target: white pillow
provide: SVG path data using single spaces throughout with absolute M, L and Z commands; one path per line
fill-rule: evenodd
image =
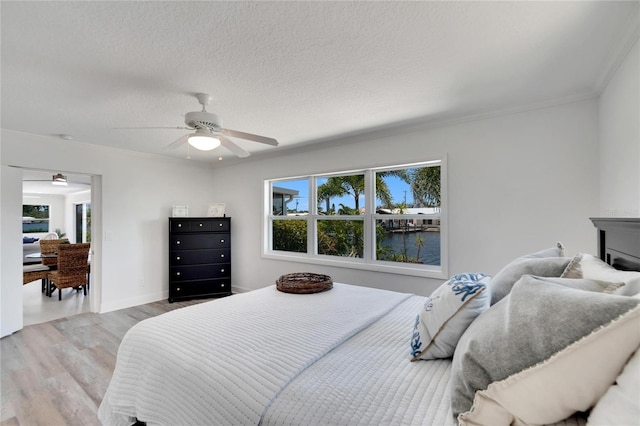
M 630 296 L 640 293 L 640 272 L 616 270 L 612 267 L 600 259 L 592 255 L 584 253 L 578 253 L 567 266 L 561 276 L 564 278 L 582 278 L 612 282 L 623 282 L 625 285 L 612 293 L 614 294 Z
M 460 426 L 477 425 L 552 424 L 568 417 L 577 411 L 585 411 L 596 404 L 614 381 L 633 352 L 640 343 L 640 334 L 637 329 L 640 324 L 640 308 L 637 307 L 565 348 L 545 361 L 532 367 L 489 385 L 487 389 L 476 392 L 471 410 L 459 415 L 458 420 Z M 609 422 L 605 417 L 599 417 L 606 425 L 619 424 L 637 424 L 638 417 L 632 422 Z M 628 379 L 637 383 L 638 373 Z M 638 405 L 636 392 L 634 403 Z
M 609 388 L 592 410 L 588 420 L 588 425 L 600 426 L 640 424 L 640 350 L 636 350 L 635 354 L 631 358 L 620 375 L 616 378 L 616 383 Z
M 490 306 L 491 292 L 486 290 L 491 281 L 491 277 L 483 273 L 463 273 L 452 277 L 438 288 L 427 299 L 421 312 L 417 315 L 411 341 L 412 361 L 445 358 L 453 356 L 458 341 L 466 329 L 476 317 Z

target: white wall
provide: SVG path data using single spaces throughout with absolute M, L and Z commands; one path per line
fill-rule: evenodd
M 23 305 L 16 300 L 22 301 L 22 279 L 21 275 L 22 257 L 22 224 L 21 220 L 22 212 L 21 202 L 22 196 L 22 172 L 17 169 L 8 167 L 0 164 L 0 257 L 2 261 L 0 265 L 0 337 L 10 334 L 22 328 L 23 324 Z M 14 202 L 5 202 L 5 200 L 14 200 Z
M 1 131 L 2 165 L 13 165 L 27 168 L 65 171 L 100 176 L 102 184 L 100 197 L 103 205 L 101 223 L 103 232 L 99 235 L 93 234 L 94 246 L 102 252 L 95 255 L 103 260 L 101 276 L 93 279 L 101 281 L 100 305 L 98 310 L 107 311 L 163 299 L 168 296 L 167 273 L 168 217 L 174 204 L 189 205 L 191 215 L 204 215 L 209 202 L 215 199 L 210 169 L 185 160 L 172 160 L 159 157 L 97 147 L 86 144 Z M 12 168 L 2 167 L 2 272 L 2 304 L 20 304 L 22 293 L 20 270 L 21 238 L 21 178 L 14 182 Z M 17 322 L 16 313 L 7 313 L 3 310 L 2 322 Z
M 635 43 L 600 97 L 599 103 L 600 187 L 600 216 L 609 216 L 640 217 L 640 42 L 636 39 Z
M 448 158 L 449 216 L 449 275 L 471 270 L 493 273 L 516 256 L 552 246 L 560 239 L 571 254 L 580 251 L 595 252 L 596 232 L 588 218 L 598 213 L 598 175 L 597 106 L 595 100 L 592 100 L 437 127 L 417 129 L 388 136 L 371 135 L 349 138 L 321 147 L 275 152 L 270 158 L 254 159 L 214 171 L 214 181 L 226 183 L 216 191 L 216 201 L 225 202 L 233 223 L 232 251 L 234 288 L 255 289 L 271 284 L 283 273 L 305 271 L 329 273 L 335 281 L 424 294 L 428 294 L 442 282 L 437 280 L 266 259 L 261 258 L 262 195 L 264 179 L 311 173 L 354 169 L 359 167 L 408 163 L 446 154 Z

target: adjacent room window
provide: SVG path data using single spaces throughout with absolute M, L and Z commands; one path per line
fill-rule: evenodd
M 446 169 L 445 158 L 421 163 L 269 180 L 265 181 L 265 241 L 264 256 L 304 262 L 328 264 L 365 269 L 373 265 L 376 269 L 416 275 L 439 276 L 445 274 L 446 258 L 446 222 L 443 215 L 446 196 L 443 186 Z
M 49 205 L 23 205 L 22 223 L 23 233 L 44 233 L 49 232 Z
M 80 242 L 84 243 L 91 242 L 91 203 L 82 203 L 80 204 L 74 204 L 75 214 L 75 238 L 76 242 Z

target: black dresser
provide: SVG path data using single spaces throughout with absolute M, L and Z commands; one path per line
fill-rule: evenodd
M 231 294 L 231 271 L 230 218 L 207 218 L 169 218 L 169 302 L 200 297 L 226 296 Z

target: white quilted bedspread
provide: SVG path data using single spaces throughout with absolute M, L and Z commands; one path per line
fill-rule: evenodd
M 120 346 L 115 371 L 98 413 L 99 418 L 104 425 L 130 425 L 135 417 L 152 425 L 257 425 L 266 408 L 277 394 L 293 379 L 317 360 L 410 297 L 406 294 L 339 284 L 334 284 L 334 288 L 326 292 L 308 295 L 287 294 L 276 291 L 275 286 L 177 310 L 139 323 L 126 334 Z
M 452 426 L 456 424 L 450 410 L 449 382 L 451 359 L 411 362 L 410 343 L 412 325 L 425 300 L 421 296 L 412 296 L 365 330 L 353 337 L 348 343 L 339 347 L 308 368 L 286 387 L 268 409 L 261 424 L 265 426 L 282 425 L 415 425 Z

